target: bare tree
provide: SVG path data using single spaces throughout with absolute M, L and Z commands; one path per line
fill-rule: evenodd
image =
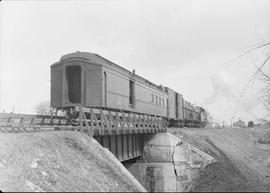
M 50 102 L 48 101 L 44 101 L 39 103 L 35 106 L 35 112 L 39 115 L 43 115 L 56 116 L 58 112 L 58 110 L 50 106 Z
M 264 94 L 264 105 L 266 109 L 269 113 L 270 115 L 270 78 L 266 77 L 264 77 L 264 80 L 266 84 Z
M 265 84 L 263 101 L 265 107 L 268 112 L 269 116 L 270 114 L 270 73 L 264 73 L 262 69 L 265 65 L 265 64 L 269 63 L 270 59 L 270 55 L 269 54 L 265 61 L 258 67 L 256 71 L 248 81 L 244 87 L 236 103 L 236 105 L 234 109 L 234 113 L 233 117 L 234 117 L 236 110 L 237 107 L 248 86 L 251 81 L 259 74 L 260 74 L 263 80 L 266 84 Z M 242 54 L 230 61 L 232 61 L 236 60 L 253 51 L 264 47 L 270 46 L 270 42 L 265 43 L 261 44 L 253 48 L 248 50 Z
M 260 72 L 260 76 L 259 77 L 260 81 L 261 81 L 265 83 L 265 85 L 262 90 L 262 102 L 264 106 L 268 113 L 269 116 L 270 114 L 270 72 L 268 73 L 267 73 L 261 69 L 260 70 L 257 66 L 258 71 Z M 267 120 L 260 119 L 263 120 L 261 121 L 267 122 Z

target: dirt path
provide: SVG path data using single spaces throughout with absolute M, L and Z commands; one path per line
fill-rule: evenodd
M 169 131 L 175 134 L 183 134 L 185 138 L 190 141 L 199 148 L 207 149 L 211 151 L 218 157 L 221 162 L 232 164 L 229 169 L 235 166 L 234 170 L 239 170 L 238 175 L 242 176 L 243 182 L 251 185 L 250 189 L 244 189 L 244 191 L 253 191 L 252 189 L 259 191 L 270 191 L 270 169 L 267 164 L 270 157 L 270 151 L 266 148 L 262 149 L 257 146 L 255 141 L 256 133 L 249 129 L 245 128 L 241 128 L 235 129 L 231 128 L 221 129 L 195 129 L 186 128 L 182 129 L 173 129 Z M 229 160 L 223 160 L 227 158 Z M 229 182 L 227 186 L 230 186 Z M 220 155 L 223 154 L 223 157 Z

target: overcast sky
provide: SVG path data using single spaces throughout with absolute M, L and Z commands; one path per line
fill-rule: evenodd
M 233 62 L 227 62 L 258 44 L 270 42 L 270 0 L 211 0 L 186 1 L 182 0 L 144 1 L 121 0 L 57 1 L 31 1 L 0 1 L 0 111 L 11 112 L 13 105 L 16 113 L 34 113 L 34 107 L 37 103 L 50 100 L 50 65 L 59 60 L 62 55 L 76 51 L 94 52 L 120 65 L 129 70 L 136 69 L 137 74 L 155 83 L 170 87 L 182 94 L 186 100 L 206 108 L 217 121 L 230 121 L 236 101 L 247 81 L 270 53 L 269 46 L 255 51 Z M 258 118 L 268 118 L 262 104 L 262 89 L 264 85 L 258 76 L 248 88 L 236 110 L 236 119 L 241 118 L 247 120 Z M 262 70 L 266 73 L 270 73 L 269 61 Z

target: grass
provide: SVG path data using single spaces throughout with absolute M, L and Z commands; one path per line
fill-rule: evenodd
M 173 134 L 182 136 L 184 140 L 185 140 L 196 147 L 215 158 L 217 162 L 210 164 L 200 171 L 198 177 L 193 181 L 188 190 L 191 192 L 244 192 L 257 191 L 250 183 L 244 174 L 236 166 L 221 149 L 219 149 L 207 136 L 201 135 L 202 136 L 186 134 L 186 132 L 179 130 L 171 132 Z
M 257 142 L 256 140 L 257 143 L 266 144 L 270 144 L 270 130 L 268 131 L 264 134 L 260 136 L 259 134 L 257 137 Z
M 219 154 L 214 153 L 213 151 L 209 151 L 209 154 L 217 159 L 217 162 L 209 165 L 204 169 L 199 172 L 199 176 L 193 183 L 193 188 L 190 189 L 191 192 L 244 192 L 255 191 L 255 189 L 249 184 L 247 179 L 235 165 L 231 161 L 226 155 L 209 140 L 205 139 Z

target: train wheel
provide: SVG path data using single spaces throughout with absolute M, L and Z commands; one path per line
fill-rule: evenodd
M 169 127 L 170 122 L 168 120 L 164 119 L 163 120 L 163 125 L 165 128 Z
M 78 126 L 79 124 L 79 118 L 78 120 L 79 114 L 77 113 L 70 113 L 69 110 L 66 114 L 66 116 L 67 122 L 74 126 Z

